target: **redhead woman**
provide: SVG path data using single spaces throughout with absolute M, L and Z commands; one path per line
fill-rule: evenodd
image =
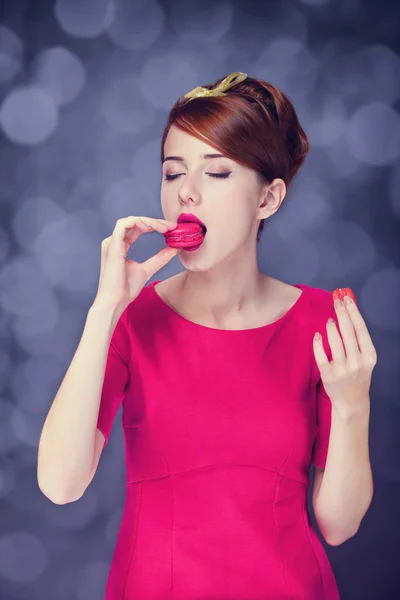
M 204 87 L 197 87 L 178 100 L 172 108 L 161 141 L 161 219 L 131 216 L 119 219 L 111 236 L 103 241 L 99 290 L 88 315 L 82 340 L 46 422 L 39 451 L 39 482 L 44 493 L 59 504 L 80 499 L 93 477 L 121 403 L 127 479 L 124 511 L 107 585 L 106 600 L 339 600 L 338 588 L 326 553 L 306 510 L 310 468 L 314 468 L 312 502 L 321 534 L 329 545 L 338 545 L 355 534 L 370 502 L 369 480 L 360 472 L 357 491 L 342 474 L 359 465 L 356 450 L 350 458 L 355 437 L 341 411 L 332 408 L 330 390 L 343 390 L 343 378 L 320 378 L 336 356 L 340 334 L 352 323 L 362 326 L 357 307 L 335 309 L 330 291 L 299 283 L 292 285 L 260 271 L 256 251 L 264 223 L 282 207 L 291 183 L 307 155 L 308 141 L 289 98 L 273 84 L 236 72 Z M 154 231 L 164 235 L 166 247 L 143 264 L 125 258 L 129 247 L 141 234 Z M 148 283 L 150 278 L 175 256 L 184 268 L 177 275 Z M 73 423 L 77 442 L 65 455 Z M 316 332 L 323 334 L 319 345 L 313 338 Z M 346 344 L 354 343 L 346 332 Z

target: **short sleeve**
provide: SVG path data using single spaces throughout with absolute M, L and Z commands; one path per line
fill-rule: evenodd
M 317 432 L 313 447 L 312 458 L 312 464 L 321 468 L 325 468 L 329 444 L 331 425 L 331 412 L 332 406 L 329 397 L 326 393 L 321 379 L 317 385 L 316 398 L 317 428 Z
M 105 440 L 103 448 L 107 445 L 112 426 L 120 405 L 124 397 L 127 384 L 129 380 L 129 341 L 127 329 L 125 323 L 126 311 L 120 318 L 115 328 L 110 342 L 103 383 L 97 423 L 97 428 L 103 433 Z

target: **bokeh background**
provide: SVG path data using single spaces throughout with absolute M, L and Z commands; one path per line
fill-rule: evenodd
M 168 112 L 179 95 L 238 70 L 278 85 L 292 100 L 312 146 L 284 204 L 264 230 L 258 249 L 260 270 L 289 283 L 302 283 L 331 290 L 347 286 L 353 288 L 378 354 L 371 390 L 370 454 L 374 478 L 374 500 L 356 536 L 336 548 L 325 545 L 343 600 L 394 600 L 400 597 L 399 545 L 400 467 L 400 267 L 400 102 L 399 14 L 395 4 L 384 0 L 298 0 L 279 2 L 239 0 L 166 1 L 144 0 L 2 0 L 0 16 L 0 600 L 102 600 L 123 509 L 125 474 L 121 411 L 117 415 L 109 445 L 103 453 L 95 478 L 79 502 L 56 506 L 41 493 L 37 484 L 37 448 L 43 422 L 81 337 L 86 316 L 97 292 L 101 240 L 111 234 L 117 219 L 134 214 L 163 218 L 160 203 L 160 141 Z M 154 232 L 140 237 L 127 255 L 142 262 L 165 246 L 162 236 Z M 184 269 L 176 257 L 153 278 L 162 280 Z

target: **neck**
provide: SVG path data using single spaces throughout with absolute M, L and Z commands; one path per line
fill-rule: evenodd
M 255 314 L 260 308 L 262 298 L 265 297 L 266 284 L 270 278 L 259 271 L 256 256 L 254 260 L 249 266 L 248 261 L 241 266 L 227 269 L 225 265 L 204 271 L 185 271 L 182 281 L 182 285 L 179 294 L 180 299 L 185 305 L 190 306 L 194 313 L 201 315 L 210 322 L 217 324 L 223 324 Z

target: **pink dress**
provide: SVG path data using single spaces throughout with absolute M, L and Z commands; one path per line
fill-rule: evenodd
M 339 600 L 339 594 L 332 568 L 308 515 L 307 498 L 310 464 L 325 467 L 330 434 L 331 404 L 321 382 L 313 351 L 313 334 L 320 331 L 328 358 L 332 360 L 325 324 L 330 315 L 337 321 L 330 291 L 299 284 L 302 294 L 286 314 L 271 324 L 247 330 L 221 330 L 199 325 L 182 317 L 161 299 L 154 287 L 159 280 L 146 285 L 138 297 L 125 309 L 114 331 L 110 345 L 97 424 L 107 441 L 121 402 L 127 476 L 125 506 L 107 583 L 106 600 Z

